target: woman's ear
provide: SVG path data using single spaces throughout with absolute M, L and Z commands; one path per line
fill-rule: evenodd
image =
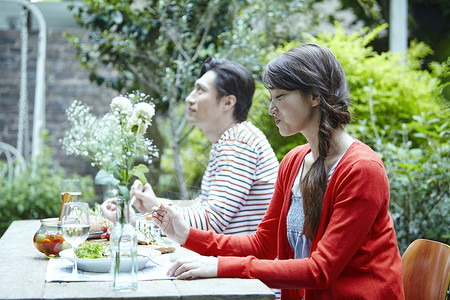
M 318 93 L 314 91 L 312 93 L 312 106 L 315 107 L 320 105 L 320 97 Z

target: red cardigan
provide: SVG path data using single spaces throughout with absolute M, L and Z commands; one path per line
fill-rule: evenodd
M 282 288 L 282 299 L 300 299 L 305 290 L 305 300 L 317 299 L 404 299 L 402 279 L 402 262 L 398 248 L 392 219 L 388 211 L 389 203 L 389 186 L 387 176 L 381 159 L 366 145 L 356 139 L 337 166 L 330 180 L 324 197 L 321 221 L 316 235 L 313 241 L 309 258 L 296 259 L 287 239 L 286 219 L 290 204 L 291 190 L 302 161 L 310 149 L 309 145 L 299 146 L 288 153 L 280 165 L 274 193 L 268 209 L 255 234 L 246 235 L 223 235 L 191 228 L 186 242 L 183 246 L 204 255 L 219 256 L 218 277 L 258 278 L 272 288 Z

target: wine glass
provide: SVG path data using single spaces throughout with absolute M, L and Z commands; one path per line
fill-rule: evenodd
M 62 200 L 65 193 L 70 193 L 71 197 L 70 198 L 70 202 L 80 202 L 81 200 L 82 194 L 80 184 L 80 180 L 78 179 L 63 179 L 61 185 L 61 200 Z
M 89 211 L 89 207 L 87 203 L 79 202 L 70 202 L 64 204 L 63 209 L 61 216 L 61 224 L 62 232 L 64 240 L 68 242 L 72 246 L 74 253 L 74 263 L 73 274 L 78 275 L 77 262 L 77 252 L 78 246 L 86 240 L 89 234 L 90 224 Z

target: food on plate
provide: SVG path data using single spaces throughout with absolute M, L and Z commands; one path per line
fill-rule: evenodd
M 91 222 L 89 239 L 95 238 L 99 238 L 108 239 L 109 241 L 109 236 L 110 232 L 114 225 L 114 223 L 107 219 L 101 216 L 93 215 L 91 214 L 90 218 L 90 222 Z
M 109 220 L 105 218 L 100 216 L 96 216 L 91 214 L 90 217 L 90 232 L 103 232 L 102 227 L 106 227 L 109 230 L 113 229 L 114 223 Z
M 152 244 L 154 245 L 142 245 L 139 247 L 147 248 L 159 251 L 162 254 L 170 253 L 174 252 L 176 248 L 174 246 L 168 245 Z
M 109 240 L 110 238 L 110 233 L 109 229 L 105 226 L 102 226 L 102 232 L 100 237 L 103 239 L 105 239 Z
M 110 247 L 108 243 L 98 242 L 93 243 L 88 241 L 85 241 L 77 250 L 77 257 L 80 258 L 88 258 L 90 259 L 105 258 L 110 256 Z
M 138 213 L 131 216 L 132 220 L 135 224 L 136 231 L 137 233 L 138 243 L 142 245 L 145 245 L 156 244 L 155 234 L 153 229 L 154 225 L 152 221 L 152 217 L 151 213 L 146 213 L 144 214 Z
M 149 245 L 156 244 L 156 240 L 149 227 L 141 227 L 136 230 L 137 234 L 138 244 L 147 245 Z
M 104 240 L 92 241 L 94 242 L 86 241 L 78 248 L 77 253 L 77 258 L 105 258 L 110 256 L 109 242 Z M 170 253 L 174 252 L 176 248 L 172 245 L 148 244 L 142 245 L 142 244 L 138 246 L 140 247 L 159 251 L 163 254 Z

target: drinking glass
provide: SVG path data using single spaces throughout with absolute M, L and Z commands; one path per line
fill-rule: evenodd
M 71 193 L 70 202 L 80 202 L 81 200 L 82 194 L 80 184 L 80 180 L 78 179 L 63 179 L 61 185 L 61 200 L 62 200 L 65 193 Z
M 77 252 L 78 246 L 86 240 L 88 236 L 90 227 L 89 208 L 88 203 L 78 202 L 70 202 L 64 204 L 62 213 L 61 218 L 61 223 L 62 233 L 65 241 L 69 243 L 72 247 L 74 252 L 74 263 L 73 274 L 78 275 L 77 260 Z

